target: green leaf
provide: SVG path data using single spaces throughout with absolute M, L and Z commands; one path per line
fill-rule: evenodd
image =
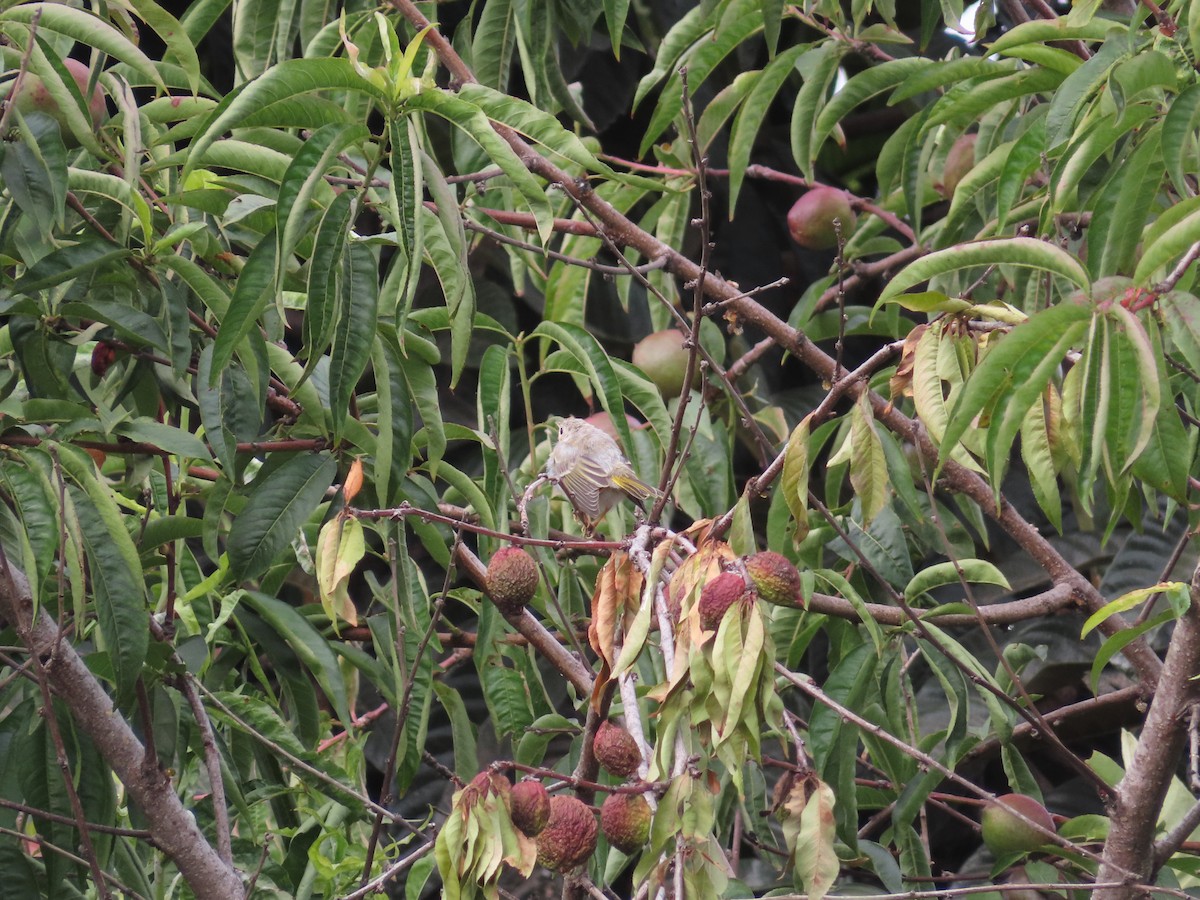
M 989 448 L 999 451 L 1006 437 L 1010 445 L 1026 411 L 1041 393 L 1065 351 L 1082 332 L 1093 313 L 1084 306 L 1067 303 L 1042 311 L 1016 327 L 992 349 L 970 375 L 953 408 L 940 448 L 940 462 L 944 460 L 978 415 L 986 409 L 994 409 L 996 403 L 1003 404 L 1001 419 L 994 418 L 990 428 L 997 434 L 989 443 Z M 992 454 L 994 462 L 998 465 L 1004 464 Z M 999 490 L 999 479 L 994 479 L 994 486 Z
M 1185 161 L 1194 161 L 1199 150 L 1197 132 L 1200 127 L 1200 84 L 1193 84 L 1172 100 L 1162 125 L 1162 149 L 1168 173 L 1177 194 L 1183 198 L 1193 194 L 1186 177 Z M 1200 14 L 1193 10 L 1190 15 L 1200 18 Z
M 118 425 L 116 429 L 117 433 L 135 441 L 148 443 L 172 455 L 210 461 L 212 457 L 204 443 L 194 435 L 179 428 L 144 417 L 140 417 Z
M 337 463 L 332 457 L 322 454 L 298 454 L 253 485 L 245 507 L 229 531 L 227 546 L 231 570 L 239 580 L 250 580 L 262 574 L 297 536 L 301 527 L 321 502 L 336 473 Z
M 508 143 L 497 134 L 483 110 L 477 105 L 440 90 L 427 90 L 406 99 L 405 108 L 434 113 L 452 124 L 479 146 L 493 163 L 500 167 L 518 191 L 537 221 L 539 235 L 543 241 L 548 241 L 553 228 L 553 213 L 543 190 Z
M 938 563 L 928 567 L 917 573 L 905 588 L 904 595 L 907 601 L 912 602 L 925 593 L 945 585 L 967 583 L 993 584 L 1007 589 L 1011 586 L 1001 571 L 991 563 L 981 559 L 961 559 L 953 562 Z
M 643 136 L 638 155 L 645 156 L 654 143 L 679 115 L 683 107 L 683 87 L 679 71 L 680 65 L 686 66 L 689 94 L 693 97 L 718 64 L 749 37 L 762 29 L 762 17 L 754 12 L 755 0 L 733 0 L 723 11 L 720 25 L 707 40 L 699 40 L 687 48 L 681 59 L 670 65 L 670 74 L 662 88 L 654 112 Z M 648 84 L 654 72 L 643 79 L 638 89 L 639 99 L 644 85 Z
M 1080 638 L 1084 638 L 1093 630 L 1112 616 L 1122 614 L 1140 606 L 1153 597 L 1161 593 L 1174 595 L 1173 606 L 1178 604 L 1186 607 L 1190 601 L 1189 585 L 1181 582 L 1163 582 L 1151 586 L 1130 591 L 1107 603 L 1091 615 L 1082 626 Z
M 308 137 L 293 158 L 280 185 L 276 203 L 276 224 L 278 239 L 278 279 L 284 274 L 282 270 L 308 224 L 306 215 L 311 200 L 318 186 L 325 186 L 323 178 L 331 162 L 347 149 L 365 141 L 371 134 L 364 125 L 324 125 Z
M 83 44 L 100 50 L 108 55 L 129 65 L 165 90 L 154 62 L 131 41 L 110 23 L 82 9 L 51 2 L 38 2 L 9 7 L 0 13 L 0 30 L 8 23 L 30 24 L 34 17 L 38 16 L 38 30 L 65 35 Z
M 55 226 L 62 227 L 67 187 L 67 155 L 60 132 L 48 117 L 41 115 L 30 115 L 24 118 L 25 127 L 17 130 L 15 140 L 6 142 L 0 157 L 0 178 L 18 208 L 34 222 L 43 239 L 48 238 Z
M 1090 42 L 1103 40 L 1114 26 L 1110 20 L 1096 19 L 1083 24 L 1073 24 L 1060 17 L 1048 20 L 1038 19 L 1016 25 L 989 46 L 989 54 L 1006 55 L 1011 49 L 1021 47 L 1027 44 L 1044 44 L 1056 41 L 1079 40 Z
M 230 363 L 236 349 L 250 333 L 259 317 L 270 303 L 273 296 L 277 243 L 273 233 L 259 241 L 247 260 L 238 279 L 226 316 L 222 320 L 213 348 L 213 359 L 209 387 L 214 386 L 221 373 Z
M 337 289 L 337 276 L 341 266 L 355 200 L 354 194 L 348 191 L 338 195 L 326 211 L 318 228 L 308 266 L 307 300 L 303 325 L 303 342 L 302 357 L 306 359 L 305 378 L 309 374 L 331 341 L 338 314 L 339 295 Z
M 149 615 L 146 607 L 144 581 L 139 556 L 110 490 L 97 479 L 92 459 L 74 448 L 59 446 L 59 458 L 64 470 L 76 484 L 69 486 L 69 494 L 87 554 L 101 647 L 108 653 L 119 702 L 125 703 L 132 699 L 135 683 L 141 675 L 149 644 Z
M 766 119 L 768 110 L 785 81 L 793 72 L 797 59 L 811 48 L 809 44 L 799 44 L 786 50 L 775 57 L 763 71 L 761 77 L 757 79 L 738 112 L 732 127 L 729 147 L 730 197 L 728 202 L 731 220 L 734 213 L 737 199 L 758 133 Z
M 195 43 L 178 20 L 161 6 L 151 0 L 128 0 L 139 17 L 161 38 L 166 47 L 165 60 L 174 60 L 187 76 L 189 86 L 193 94 L 199 92 L 201 81 L 200 64 L 195 47 Z
M 297 59 L 286 60 L 268 70 L 240 90 L 227 95 L 207 119 L 189 147 L 187 159 L 181 177 L 182 182 L 200 164 L 207 150 L 224 133 L 236 127 L 248 115 L 279 101 L 315 91 L 354 91 L 364 93 L 381 103 L 386 103 L 388 99 L 381 90 L 359 75 L 349 59 L 341 58 Z
M 346 688 L 337 659 L 328 643 L 305 616 L 293 606 L 278 599 L 255 591 L 245 591 L 244 599 L 278 634 L 305 665 L 322 689 L 344 727 L 349 727 L 353 720 L 348 706 Z M 333 464 L 333 460 L 327 458 L 326 463 Z
M 1169 228 L 1143 248 L 1143 254 L 1132 276 L 1137 283 L 1145 285 L 1157 274 L 1160 269 L 1164 269 L 1175 259 L 1182 256 L 1196 241 L 1200 241 L 1200 209 L 1197 209 Z
M 1160 140 L 1161 130 L 1153 126 L 1141 135 L 1139 144 L 1126 160 L 1119 164 L 1115 186 L 1119 188 L 1114 199 L 1111 190 L 1096 204 L 1101 211 L 1111 211 L 1111 225 L 1103 233 L 1103 243 L 1090 235 L 1088 261 L 1099 260 L 1090 268 L 1098 275 L 1129 274 L 1134 268 L 1136 250 L 1143 237 L 1143 228 L 1164 176 Z
M 1032 238 L 1019 237 L 963 244 L 943 249 L 915 261 L 900 272 L 890 281 L 881 294 L 876 306 L 893 299 L 905 291 L 937 276 L 964 269 L 1005 264 L 1037 269 L 1058 275 L 1086 290 L 1090 288 L 1090 280 L 1086 272 L 1075 258 L 1055 245 Z
M 516 26 L 512 0 L 493 0 L 484 4 L 472 38 L 471 58 L 472 70 L 481 83 L 505 92 L 508 86 L 513 52 L 516 45 Z
M 1103 86 L 1112 68 L 1129 50 L 1127 42 L 1119 39 L 1106 41 L 1096 53 L 1062 82 L 1054 94 L 1047 117 L 1047 149 L 1052 149 L 1066 142 L 1070 137 L 1076 121 L 1086 101 Z
M 12 286 L 12 291 L 29 295 L 66 282 L 130 256 L 131 251 L 103 241 L 89 240 L 80 243 L 66 246 L 49 253 L 28 269 Z
M 850 78 L 825 106 L 816 118 L 811 148 L 811 152 L 815 155 L 840 121 L 852 110 L 869 99 L 896 87 L 914 74 L 934 64 L 931 60 L 915 57 L 891 60 L 880 65 L 869 68 Z
M 342 259 L 339 283 L 341 299 L 339 314 L 335 327 L 329 361 L 329 391 L 334 437 L 339 440 L 352 397 L 368 361 L 376 330 L 378 299 L 377 263 L 371 249 L 360 243 L 351 243 Z
M 816 122 L 838 70 L 845 51 L 841 42 L 832 42 L 820 45 L 809 53 L 802 56 L 797 63 L 804 80 L 794 105 L 790 125 L 790 136 L 793 158 L 805 177 L 811 180 L 814 175 L 814 163 L 819 148 L 815 140 Z

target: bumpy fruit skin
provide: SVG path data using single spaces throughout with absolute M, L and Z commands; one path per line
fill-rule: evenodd
M 701 628 L 706 631 L 716 631 L 728 609 L 746 593 L 746 584 L 741 575 L 731 572 L 725 572 L 703 586 L 698 605 L 698 611 Z
M 632 854 L 645 845 L 649 837 L 652 813 L 649 805 L 643 794 L 610 794 L 602 805 L 600 819 L 601 829 L 609 843 L 626 854 Z
M 668 329 L 651 334 L 635 345 L 632 356 L 633 365 L 642 370 L 666 398 L 677 397 L 681 394 L 685 379 L 689 352 L 683 345 L 685 337 L 679 330 Z M 692 386 L 697 387 L 700 382 L 699 366 L 697 367 Z
M 536 837 L 544 830 L 548 822 L 551 807 L 549 794 L 544 786 L 538 781 L 527 780 L 520 782 L 513 787 L 510 794 L 511 806 L 511 817 L 515 826 L 529 837 Z
M 609 773 L 620 778 L 628 778 L 636 773 L 642 760 L 641 752 L 631 734 L 623 728 L 611 722 L 605 721 L 598 727 L 593 746 L 593 752 L 601 766 Z
M 840 220 L 841 239 L 846 240 L 856 231 L 857 220 L 845 191 L 830 187 L 818 187 L 810 190 L 798 199 L 787 214 L 787 223 L 793 239 L 802 247 L 813 250 L 825 250 L 837 247 L 837 230 L 834 226 L 834 219 Z
M 748 557 L 745 561 L 746 570 L 760 597 L 771 604 L 794 606 L 800 596 L 801 588 L 801 577 L 795 566 L 785 557 L 773 551 L 763 551 Z
M 17 109 L 23 115 L 35 112 L 41 112 L 55 119 L 65 129 L 66 123 L 60 107 L 45 85 L 42 79 L 32 73 L 26 73 L 20 92 L 14 100 Z M 90 71 L 87 65 L 75 59 L 68 58 L 63 60 L 64 67 L 68 70 L 78 86 L 81 93 L 86 92 L 90 78 Z M 98 83 L 88 99 L 88 108 L 94 128 L 99 126 L 107 111 L 103 93 Z
M 985 808 L 982 818 L 982 834 L 984 842 L 994 855 L 999 855 L 1016 852 L 1029 852 L 1037 849 L 1047 842 L 1047 838 L 1008 810 L 1014 810 L 1050 831 L 1055 831 L 1054 819 L 1042 804 L 1032 797 L 1022 794 L 1009 794 L 997 798 L 997 802 Z
M 585 862 L 595 850 L 598 837 L 598 828 L 595 816 L 586 804 L 574 797 L 564 796 L 551 797 L 549 818 L 546 827 L 537 837 L 537 860 L 540 865 L 561 873 L 569 872 Z
M 485 586 L 488 594 L 505 615 L 518 615 L 535 595 L 539 580 L 539 574 L 536 562 L 525 550 L 515 547 L 505 547 L 496 552 L 490 560 L 485 577 Z
M 952 197 L 957 186 L 961 181 L 973 168 L 975 163 L 975 146 L 977 139 L 977 134 L 968 134 L 958 138 L 951 147 L 946 157 L 942 181 L 942 192 L 947 197 Z

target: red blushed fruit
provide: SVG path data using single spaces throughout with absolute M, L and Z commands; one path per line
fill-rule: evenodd
M 96 378 L 102 378 L 116 359 L 116 349 L 106 341 L 101 341 L 96 344 L 91 357 L 91 369 Z
M 826 250 L 837 247 L 839 233 L 843 242 L 849 239 L 856 230 L 857 220 L 850 203 L 849 195 L 845 191 L 830 187 L 817 187 L 810 190 L 798 199 L 787 214 L 787 224 L 792 237 L 802 247 L 813 250 Z
M 1017 852 L 1028 852 L 1038 849 L 1050 839 L 1040 831 L 1032 827 L 1025 818 L 1051 832 L 1056 831 L 1053 818 L 1043 805 L 1034 798 L 1023 794 L 1009 794 L 997 798 L 996 802 L 986 807 L 982 817 L 982 837 L 989 850 L 996 855 Z M 1019 819 L 1014 811 L 1024 817 Z

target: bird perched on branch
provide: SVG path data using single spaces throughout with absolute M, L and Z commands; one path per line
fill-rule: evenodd
M 568 417 L 560 423 L 558 440 L 545 467 L 544 476 L 561 488 L 590 533 L 609 510 L 624 497 L 640 502 L 659 493 L 655 488 L 640 480 L 616 442 L 602 430 L 578 418 Z

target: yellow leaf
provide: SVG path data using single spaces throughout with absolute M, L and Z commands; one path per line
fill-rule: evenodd
M 352 625 L 358 625 L 357 610 L 349 594 L 348 585 L 350 577 L 366 552 L 362 525 L 358 520 L 347 516 L 339 516 L 327 522 L 322 528 L 317 543 L 316 566 L 320 601 L 327 616 L 337 629 L 339 621 L 344 621 Z

